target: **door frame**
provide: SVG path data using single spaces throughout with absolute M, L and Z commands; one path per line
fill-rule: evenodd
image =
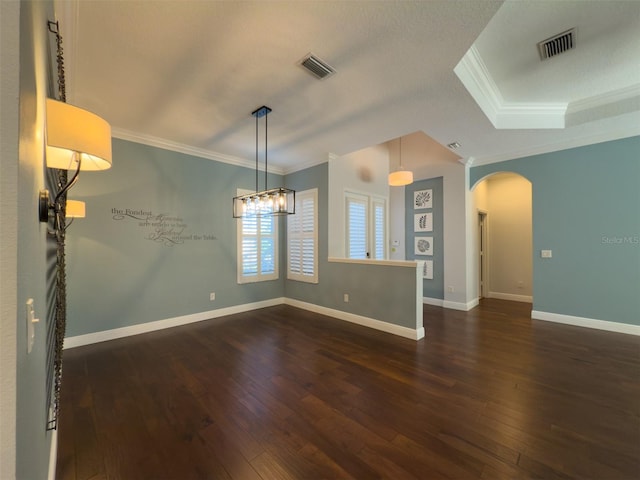
M 478 267 L 478 299 L 487 298 L 489 293 L 489 285 L 488 238 L 488 212 L 478 209 L 477 214 L 478 239 L 477 243 Z

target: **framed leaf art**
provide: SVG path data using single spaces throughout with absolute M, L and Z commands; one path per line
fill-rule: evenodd
M 433 193 L 431 188 L 426 190 L 420 190 L 414 192 L 414 209 L 418 209 L 431 208 L 433 207 Z
M 415 255 L 424 255 L 433 256 L 433 237 L 415 237 L 414 242 L 415 242 L 414 247 L 414 251 Z
M 422 273 L 423 279 L 433 279 L 433 261 L 431 260 L 427 260 L 423 262 L 422 269 Z
M 414 214 L 414 232 L 431 232 L 433 229 L 433 215 L 430 211 L 425 213 Z

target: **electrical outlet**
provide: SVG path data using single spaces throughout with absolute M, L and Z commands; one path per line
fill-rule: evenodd
M 216 296 L 215 292 L 211 292 L 210 295 L 210 301 L 215 301 Z
M 347 303 L 349 302 L 349 294 L 345 293 L 343 297 L 344 302 Z
M 541 250 L 541 257 L 544 258 L 552 258 L 552 250 Z
M 448 286 L 447 290 L 448 290 L 449 293 L 453 293 L 454 291 L 454 287 L 452 286 Z

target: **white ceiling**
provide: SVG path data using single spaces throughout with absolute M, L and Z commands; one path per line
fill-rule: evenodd
M 255 159 L 255 121 L 250 112 L 264 104 L 274 109 L 269 116 L 269 162 L 286 172 L 325 161 L 329 153 L 342 155 L 420 130 L 443 146 L 456 140 L 462 145 L 455 153 L 478 164 L 640 134 L 640 1 L 509 0 L 505 2 L 488 0 L 358 1 L 129 1 L 61 1 L 55 5 L 64 40 L 68 101 L 93 111 L 111 123 L 115 136 L 188 151 L 232 162 Z M 536 43 L 571 27 L 577 27 L 577 48 L 554 58 L 540 62 Z M 319 81 L 297 64 L 310 51 L 336 68 L 337 74 Z M 420 168 L 403 161 L 407 168 Z

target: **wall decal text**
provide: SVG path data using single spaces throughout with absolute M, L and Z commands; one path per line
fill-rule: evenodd
M 144 239 L 159 243 L 165 246 L 171 246 L 183 244 L 188 241 L 209 241 L 218 240 L 215 235 L 207 233 L 190 233 L 188 225 L 181 216 L 164 213 L 155 214 L 150 210 L 141 210 L 112 208 L 111 211 L 113 221 L 132 221 L 137 222 L 137 227 L 145 231 Z

